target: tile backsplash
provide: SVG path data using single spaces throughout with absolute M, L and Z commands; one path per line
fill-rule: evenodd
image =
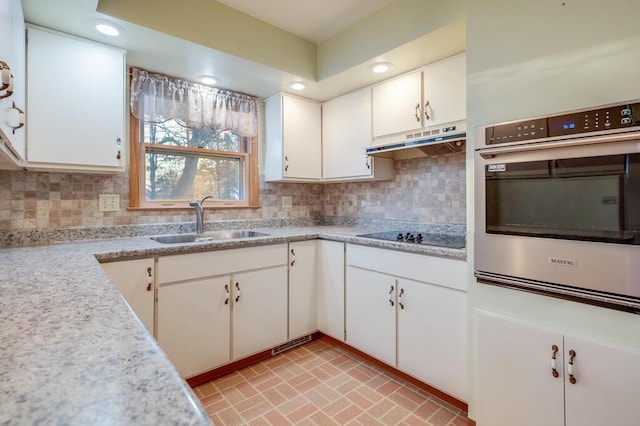
M 338 217 L 399 220 L 435 223 L 464 223 L 466 219 L 465 206 L 465 154 L 451 154 L 442 156 L 396 161 L 396 178 L 391 181 L 321 184 L 268 183 L 260 181 L 261 209 L 223 209 L 207 211 L 206 221 L 262 219 Z M 154 210 L 126 210 L 129 203 L 129 189 L 128 174 L 79 174 L 47 172 L 0 171 L 0 230 L 18 230 L 159 223 L 192 221 L 194 216 L 192 209 L 162 211 Z M 98 195 L 102 193 L 120 194 L 120 210 L 116 212 L 99 212 Z M 293 196 L 293 208 L 281 208 L 281 198 L 285 195 Z

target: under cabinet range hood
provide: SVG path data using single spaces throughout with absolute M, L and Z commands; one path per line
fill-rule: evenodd
M 461 152 L 465 151 L 466 131 L 461 132 L 441 133 L 432 135 L 427 132 L 417 134 L 407 135 L 407 140 L 392 142 L 384 144 L 372 146 L 366 148 L 366 155 L 384 154 L 401 150 L 413 149 L 419 151 L 424 155 L 429 156 Z

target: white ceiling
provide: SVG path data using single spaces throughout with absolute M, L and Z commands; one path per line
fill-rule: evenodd
M 354 24 L 379 9 L 393 1 L 394 0 L 257 0 L 217 0 L 221 3 L 304 38 L 317 43 L 325 40 Z
M 158 31 L 101 14 L 96 11 L 98 0 L 22 0 L 25 20 L 30 23 L 122 48 L 127 50 L 127 65 L 142 68 L 193 81 L 200 75 L 213 75 L 218 78 L 218 87 L 241 92 L 263 98 L 268 97 L 280 91 L 293 92 L 287 85 L 299 77 L 280 70 L 235 56 Z M 372 74 L 367 67 L 375 60 L 382 60 L 394 63 L 393 74 L 400 74 L 464 50 L 464 22 L 456 22 L 321 81 L 305 81 L 308 87 L 302 92 L 295 92 L 300 96 L 320 101 L 324 101 L 385 79 L 390 76 Z M 274 20 L 273 25 L 287 26 L 290 31 L 298 32 L 305 31 L 308 37 L 320 39 L 342 29 L 393 0 L 223 0 L 227 5 L 231 5 L 266 20 Z M 126 31 L 118 38 L 107 37 L 97 32 L 90 22 L 105 18 L 117 24 Z

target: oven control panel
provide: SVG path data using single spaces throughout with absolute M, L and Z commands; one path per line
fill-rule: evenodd
M 640 126 L 640 102 L 631 104 L 624 104 L 543 118 L 532 119 L 492 126 L 486 128 L 486 145 L 493 145 L 514 142 L 530 141 L 550 137 L 591 133 L 631 127 Z

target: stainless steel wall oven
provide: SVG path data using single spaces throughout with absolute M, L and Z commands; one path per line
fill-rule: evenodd
M 475 128 L 475 216 L 476 220 L 475 259 L 476 278 L 482 282 L 518 288 L 632 311 L 640 313 L 640 102 L 630 102 L 598 108 Z

